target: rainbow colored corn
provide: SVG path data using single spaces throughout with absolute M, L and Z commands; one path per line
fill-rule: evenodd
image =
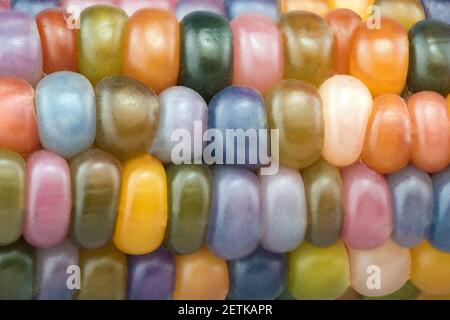
M 450 295 L 450 19 L 450 3 L 440 0 L 341 1 L 337 0 L 241 0 L 53 1 L 0 1 L 0 299 L 336 299 L 340 298 L 389 299 L 444 298 Z M 235 160 L 238 148 L 248 152 L 240 164 L 207 163 L 202 157 L 212 141 L 188 141 L 189 151 L 182 154 L 187 163 L 174 163 L 175 132 L 202 137 L 212 130 L 223 134 L 223 158 Z M 272 160 L 280 166 L 274 174 L 264 174 L 265 163 L 260 153 L 252 163 L 252 145 L 225 136 L 228 129 L 277 131 L 276 150 L 272 136 L 258 137 L 256 150 L 272 148 Z M 78 270 L 83 277 L 77 285 Z

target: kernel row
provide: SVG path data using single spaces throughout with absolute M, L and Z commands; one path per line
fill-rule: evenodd
M 239 259 L 248 255 L 259 245 L 272 252 L 283 253 L 295 250 L 304 239 L 317 247 L 333 246 L 341 237 L 347 246 L 360 250 L 371 250 L 383 245 L 390 237 L 401 246 L 413 247 L 427 239 L 435 248 L 450 253 L 449 225 L 450 221 L 450 167 L 431 176 L 412 166 L 385 177 L 361 163 L 356 163 L 341 170 L 321 160 L 301 172 L 282 166 L 275 175 L 255 174 L 250 170 L 229 166 L 172 165 L 165 169 L 157 159 L 147 154 L 125 161 L 122 165 L 110 155 L 98 149 L 89 149 L 71 159 L 69 164 L 64 159 L 50 151 L 36 151 L 25 162 L 20 155 L 3 149 L 0 154 L 0 189 L 2 194 L 0 224 L 0 245 L 15 243 L 22 236 L 34 247 L 46 248 L 58 245 L 69 235 L 76 244 L 88 249 L 98 248 L 113 240 L 118 249 L 128 254 L 141 255 L 154 251 L 164 242 L 169 249 L 178 254 L 188 254 L 198 250 L 205 242 L 216 255 L 229 260 Z
M 0 8 L 21 11 L 33 16 L 45 9 L 59 7 L 64 9 L 77 8 L 81 10 L 96 4 L 106 4 L 120 7 L 130 16 L 138 10 L 146 8 L 160 9 L 173 12 L 180 21 L 186 15 L 195 11 L 211 11 L 226 16 L 230 21 L 240 15 L 247 13 L 256 13 L 269 16 L 274 20 L 278 20 L 280 14 L 292 11 L 301 10 L 308 11 L 324 17 L 333 10 L 342 8 L 352 10 L 365 20 L 373 11 L 372 5 L 378 6 L 382 16 L 392 17 L 400 21 L 407 28 L 416 22 L 424 18 L 435 19 L 448 23 L 450 17 L 448 12 L 445 8 L 447 4 L 445 0 L 360 0 L 356 1 L 338 0 L 88 0 L 0 0 Z
M 333 74 L 349 74 L 363 81 L 374 97 L 388 93 L 408 95 L 408 92 L 435 91 L 446 97 L 450 92 L 449 61 L 450 26 L 445 22 L 422 17 L 406 26 L 391 17 L 382 17 L 375 27 L 348 9 L 337 9 L 324 18 L 308 11 L 293 11 L 282 14 L 278 24 L 267 16 L 250 13 L 238 16 L 229 22 L 222 16 L 212 12 L 196 11 L 184 17 L 180 22 L 169 12 L 157 9 L 140 9 L 130 17 L 120 8 L 102 5 L 88 7 L 81 12 L 79 23 L 71 27 L 64 12 L 58 9 L 50 9 L 42 12 L 34 19 L 22 13 L 1 10 L 0 42 L 7 44 L 0 49 L 0 75 L 21 77 L 34 85 L 46 74 L 58 71 L 78 71 L 89 79 L 94 85 L 107 76 L 124 74 L 141 81 L 158 93 L 177 84 L 189 87 L 200 93 L 207 101 L 219 91 L 232 84 L 250 86 L 264 93 L 281 79 L 296 79 L 306 81 L 318 87 Z M 108 26 L 108 37 L 104 32 L 104 25 Z
M 223 151 L 217 152 L 208 164 L 222 163 L 230 157 L 235 159 L 230 164 L 237 164 L 238 150 L 246 156 L 241 164 L 254 169 L 263 164 L 262 152 L 272 148 L 272 160 L 296 169 L 304 169 L 322 157 L 334 166 L 343 167 L 353 164 L 360 159 L 377 172 L 388 174 L 400 171 L 410 162 L 423 171 L 433 173 L 446 169 L 450 160 L 449 101 L 437 93 L 425 91 L 411 95 L 406 101 L 397 94 L 383 94 L 373 100 L 366 86 L 359 79 L 345 75 L 337 75 L 327 79 L 319 89 L 301 80 L 281 80 L 263 96 L 256 90 L 246 86 L 229 86 L 217 93 L 208 105 L 200 95 L 187 87 L 177 86 L 166 89 L 158 96 L 142 83 L 126 76 L 114 76 L 103 79 L 94 88 L 84 76 L 73 72 L 62 71 L 48 75 L 39 82 L 35 90 L 26 81 L 13 77 L 0 77 L 0 104 L 0 148 L 8 149 L 26 156 L 42 147 L 68 159 L 94 145 L 123 161 L 148 151 L 166 164 L 171 163 L 180 142 L 189 147 L 184 148 L 182 158 L 188 162 L 203 158 L 214 142 L 207 138 L 211 131 L 219 133 Z M 227 130 L 240 129 L 246 134 L 251 130 L 268 133 L 238 148 L 239 141 L 235 136 L 227 137 Z M 278 139 L 271 138 L 268 130 L 278 130 Z M 178 133 L 189 135 L 189 141 L 177 138 Z M 258 153 L 254 164 L 251 155 L 255 148 Z
M 363 251 L 345 247 L 341 241 L 327 248 L 320 248 L 306 242 L 288 255 L 272 253 L 260 247 L 244 258 L 227 261 L 215 255 L 204 246 L 189 255 L 175 255 L 163 248 L 149 254 L 137 256 L 128 256 L 117 250 L 112 244 L 93 250 L 80 249 L 67 240 L 57 246 L 49 249 L 32 248 L 22 241 L 0 249 L 0 299 L 67 300 L 71 299 L 88 300 L 108 299 L 153 300 L 173 299 L 178 300 L 262 299 L 266 300 L 279 299 L 285 300 L 300 299 L 394 299 L 398 300 L 429 299 L 448 299 L 450 284 L 448 273 L 450 265 L 450 254 L 441 252 L 433 248 L 426 241 L 411 249 L 403 248 L 390 241 L 375 250 Z

